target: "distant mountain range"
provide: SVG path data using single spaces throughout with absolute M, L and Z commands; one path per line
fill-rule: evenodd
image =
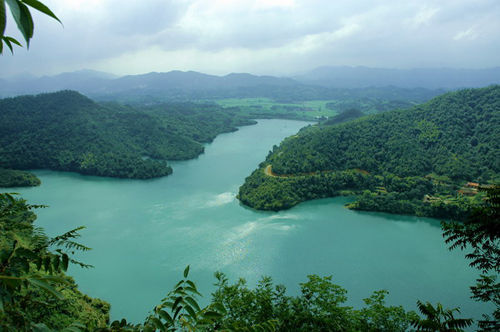
M 407 70 L 358 67 L 321 67 L 304 74 L 289 78 L 234 73 L 223 76 L 210 75 L 192 71 L 174 71 L 163 73 L 154 72 L 145 74 L 117 77 L 111 74 L 89 70 L 83 70 L 65 73 L 53 76 L 34 77 L 27 75 L 0 80 L 0 97 L 51 92 L 69 89 L 78 91 L 99 100 L 115 99 L 130 100 L 147 99 L 151 97 L 173 99 L 202 99 L 248 97 L 269 97 L 288 100 L 293 99 L 300 100 L 333 98 L 346 92 L 338 89 L 351 89 L 384 88 L 390 86 L 394 89 L 413 89 L 417 88 L 450 90 L 466 87 L 478 87 L 500 83 L 500 68 L 482 69 L 415 69 Z
M 163 73 L 154 72 L 138 75 L 129 75 L 121 77 L 116 77 L 110 74 L 91 70 L 83 70 L 51 76 L 44 76 L 39 78 L 27 77 L 0 80 L 0 96 L 10 96 L 67 90 L 75 90 L 91 96 L 103 96 L 131 92 L 136 94 L 146 91 L 154 93 L 167 91 L 188 94 L 197 91 L 205 91 L 209 92 L 225 90 L 263 86 L 286 87 L 300 85 L 300 83 L 289 78 L 280 78 L 269 76 L 258 76 L 247 74 L 231 74 L 224 76 L 216 76 L 190 71 L 186 72 L 174 71 Z
M 500 83 L 500 67 L 484 69 L 423 68 L 419 69 L 392 69 L 361 67 L 320 67 L 301 75 L 294 77 L 300 83 L 316 85 L 333 88 L 356 88 L 393 86 L 403 88 L 413 88 L 442 89 L 453 90 L 461 88 L 473 88 L 486 86 Z

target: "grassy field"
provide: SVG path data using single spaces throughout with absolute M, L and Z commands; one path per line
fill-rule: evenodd
M 243 98 L 239 99 L 233 98 L 231 99 L 222 99 L 216 100 L 216 103 L 224 107 L 235 107 L 239 108 L 241 112 L 252 117 L 261 117 L 265 118 L 270 117 L 274 117 L 307 120 L 317 120 L 322 117 L 330 117 L 339 113 L 335 110 L 327 108 L 326 103 L 334 103 L 337 101 L 331 100 L 316 100 L 291 103 L 284 103 L 276 102 L 268 98 Z
M 289 103 L 279 102 L 269 98 L 232 98 L 228 99 L 219 99 L 214 101 L 220 106 L 229 108 L 233 107 L 238 108 L 240 112 L 253 118 L 283 118 L 315 121 L 331 117 L 350 109 L 356 109 L 366 114 L 373 114 L 395 109 L 407 108 L 416 104 L 410 102 L 385 100 L 365 98 L 357 99 L 329 100 L 312 100 Z

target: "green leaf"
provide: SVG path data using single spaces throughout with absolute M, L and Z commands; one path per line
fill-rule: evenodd
M 184 280 L 182 280 L 178 282 L 174 287 L 174 289 L 175 289 L 180 286 L 180 285 L 184 283 Z
M 202 296 L 202 294 L 198 292 L 195 288 L 189 287 L 188 287 L 183 288 L 187 291 L 189 291 L 200 296 Z
M 71 285 L 71 282 L 65 278 L 61 276 L 51 275 L 45 275 L 42 277 L 38 277 L 38 279 L 41 279 L 49 281 L 55 283 L 67 285 Z
M 48 328 L 45 324 L 41 323 L 37 323 L 39 324 L 32 324 L 31 329 L 34 332 L 55 332 L 52 329 Z
M 5 3 L 4 1 L 0 1 L 0 37 L 4 38 L 3 37 L 5 32 L 6 26 L 6 14 Z M 1 44 L 1 39 L 0 42 Z
M 63 253 L 62 256 L 62 267 L 63 271 L 67 271 L 68 268 L 69 258 L 67 254 Z
M 222 314 L 225 314 L 227 312 L 223 304 L 222 304 L 218 302 L 211 305 L 213 306 L 211 307 L 215 309 Z
M 197 290 L 197 288 L 195 284 L 190 280 L 186 280 L 186 283 L 196 290 Z
M 223 316 L 219 313 L 214 311 L 208 311 L 204 313 L 204 318 L 206 318 L 212 320 L 220 319 Z
M 177 297 L 172 306 L 172 310 L 175 310 L 179 304 L 183 299 L 180 295 L 179 297 Z
M 197 317 L 196 313 L 192 307 L 188 305 L 185 305 L 184 308 L 195 321 L 196 319 L 196 315 Z
M 53 258 L 53 264 L 52 264 L 55 271 L 60 271 L 60 265 L 61 261 L 59 257 L 60 256 L 54 255 Z
M 166 328 L 159 319 L 155 317 L 151 317 L 151 319 L 152 323 L 156 326 L 155 327 L 162 331 L 165 331 L 166 329 Z
M 174 322 L 175 321 L 177 316 L 183 307 L 181 306 L 179 306 L 175 312 L 173 318 Z
M 25 30 L 25 28 L 22 22 L 22 18 L 21 17 L 22 15 L 21 10 L 19 5 L 20 3 L 16 0 L 5 0 L 9 6 L 12 15 L 20 31 L 28 44 L 29 40 L 29 31 Z
M 184 295 L 185 293 L 184 289 L 181 285 L 180 287 L 177 287 L 174 291 L 175 295 L 176 294 Z
M 187 277 L 189 273 L 190 266 L 189 265 L 185 268 L 184 273 L 184 278 L 188 278 Z
M 49 284 L 44 281 L 44 280 L 33 278 L 27 278 L 28 282 L 44 290 L 58 299 L 62 299 L 64 298 L 62 294 L 55 289 Z
M 29 267 L 30 269 L 29 263 L 26 259 L 22 258 L 24 259 L 20 259 L 18 262 L 21 266 L 22 269 L 25 273 L 29 273 Z
M 197 302 L 193 298 L 188 296 L 187 298 L 186 296 L 184 300 L 188 303 L 198 311 L 202 311 L 201 310 Z
M 60 331 L 63 332 L 81 332 L 86 330 L 84 329 L 82 329 L 78 327 L 73 326 L 69 326 Z
M 62 23 L 56 15 L 47 7 L 42 3 L 36 0 L 23 0 L 24 3 L 37 10 L 53 18 L 59 22 Z
M 174 325 L 174 322 L 172 318 L 165 310 L 161 310 L 159 313 L 159 316 L 169 323 L 170 325 Z
M 37 270 L 40 270 L 42 266 L 42 257 L 38 257 L 36 261 L 35 262 L 35 263 Z
M 29 44 L 30 40 L 33 36 L 34 26 L 33 20 L 30 12 L 27 6 L 22 3 L 19 3 L 19 6 L 21 14 L 21 22 L 24 28 L 24 29 L 27 33 L 28 38 L 27 39 L 27 48 L 29 48 Z
M 174 303 L 170 301 L 166 301 L 165 303 L 164 301 L 162 307 L 166 307 L 173 308 Z
M 43 258 L 43 266 L 46 272 L 50 272 L 52 270 L 51 267 L 51 261 L 50 256 Z
M 146 332 L 155 332 L 155 329 L 152 327 L 148 325 L 149 326 L 145 326 L 143 331 Z

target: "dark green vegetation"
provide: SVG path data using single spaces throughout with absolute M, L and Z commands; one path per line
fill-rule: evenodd
M 70 263 L 88 266 L 70 257 L 71 252 L 90 249 L 73 241 L 78 237 L 77 229 L 52 239 L 46 237 L 41 229 L 35 227 L 33 223 L 36 217 L 32 210 L 42 206 L 34 206 L 27 204 L 24 200 L 15 198 L 8 194 L 0 194 L 0 331 L 30 331 L 35 328 L 35 324 L 44 324 L 58 330 L 65 328 L 77 321 L 82 322 L 89 328 L 105 325 L 109 317 L 109 304 L 98 299 L 91 298 L 81 293 L 73 280 L 64 273 Z
M 438 97 L 427 103 L 408 110 L 399 110 L 371 116 L 345 123 L 329 126 L 309 126 L 295 135 L 284 140 L 279 147 L 275 147 L 258 169 L 248 177 L 239 192 L 239 199 L 245 204 L 258 209 L 277 210 L 289 208 L 305 200 L 345 194 L 359 193 L 357 201 L 349 206 L 355 209 L 419 215 L 464 220 L 473 200 L 479 201 L 481 196 L 474 188 L 461 188 L 468 180 L 483 184 L 499 181 L 500 161 L 500 85 L 486 88 L 463 90 Z M 264 175 L 263 168 L 272 164 L 272 171 L 276 176 Z
M 41 184 L 41 181 L 33 174 L 28 172 L 22 171 L 17 170 L 5 169 L 0 168 L 0 187 L 16 187 L 33 186 L 37 186 Z
M 464 223 L 442 223 L 442 227 L 444 231 L 445 242 L 450 245 L 450 250 L 456 249 L 467 250 L 466 258 L 471 261 L 469 265 L 481 272 L 480 277 L 476 280 L 476 284 L 470 287 L 473 299 L 480 302 L 491 303 L 495 308 L 491 316 L 484 313 L 482 321 L 477 322 L 480 328 L 487 331 L 500 331 L 500 284 L 499 280 L 500 268 L 500 186 L 499 185 L 479 189 L 487 194 L 485 198 L 480 204 L 474 206 L 471 214 Z
M 63 91 L 57 93 L 11 98 L 0 100 L 0 165 L 5 168 L 20 169 L 34 169 L 41 168 L 77 172 L 83 174 L 129 178 L 151 178 L 170 174 L 173 170 L 166 164 L 165 159 L 187 159 L 197 157 L 204 149 L 200 143 L 211 141 L 217 134 L 236 130 L 236 126 L 254 123 L 224 110 L 214 105 L 203 105 L 186 103 L 178 104 L 163 104 L 139 109 L 112 103 L 98 104 L 76 92 Z
M 344 122 L 350 121 L 356 119 L 365 115 L 364 113 L 357 109 L 353 108 L 346 110 L 333 117 L 326 120 L 326 121 L 322 122 L 322 125 L 332 125 Z

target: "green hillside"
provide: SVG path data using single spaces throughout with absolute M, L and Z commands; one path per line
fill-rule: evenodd
M 70 91 L 64 91 L 55 93 L 19 97 L 0 100 L 0 167 L 14 169 L 47 169 L 77 172 L 83 174 L 128 178 L 152 178 L 170 174 L 173 170 L 167 165 L 165 160 L 194 158 L 205 150 L 200 143 L 211 141 L 219 133 L 236 130 L 236 126 L 253 123 L 228 112 L 222 112 L 221 107 L 190 104 L 165 104 L 139 109 L 112 103 L 99 104 L 76 92 Z
M 17 170 L 5 169 L 0 168 L 0 187 L 16 187 L 33 186 L 37 186 L 41 184 L 41 181 L 33 174 L 29 172 Z
M 270 153 L 259 169 L 246 179 L 245 184 L 240 188 L 239 197 L 243 203 L 258 209 L 273 210 L 288 208 L 305 200 L 358 192 L 358 201 L 350 206 L 358 209 L 457 218 L 465 211 L 470 200 L 479 198 L 474 188 L 460 188 L 467 181 L 483 184 L 498 181 L 500 168 L 500 85 L 486 88 L 464 90 L 443 95 L 409 110 L 399 110 L 366 117 L 349 122 L 330 126 L 311 126 L 286 139 Z M 271 164 L 266 176 L 263 168 Z

